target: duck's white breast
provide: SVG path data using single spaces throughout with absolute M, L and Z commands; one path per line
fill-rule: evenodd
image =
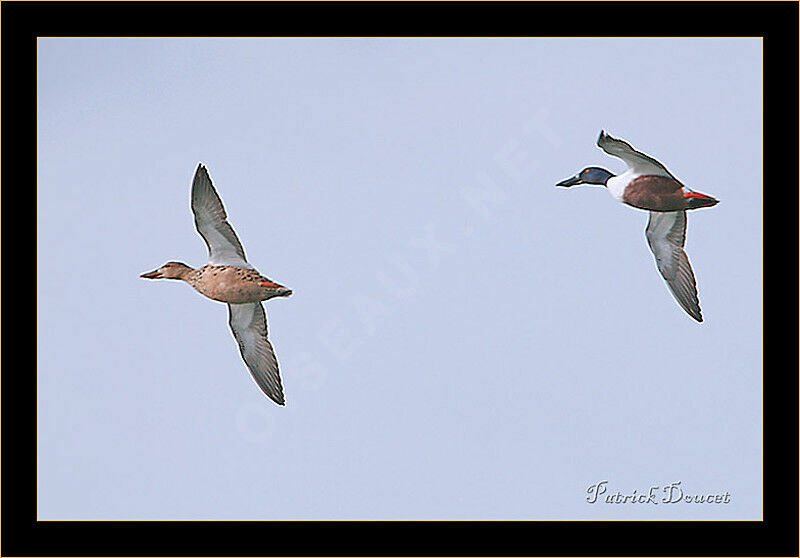
M 623 196 L 626 186 L 633 180 L 640 175 L 629 169 L 621 175 L 611 177 L 607 182 L 606 185 L 609 192 L 613 197 L 619 201 L 622 201 Z

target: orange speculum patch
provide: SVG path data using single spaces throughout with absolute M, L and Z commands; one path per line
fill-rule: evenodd
M 710 197 L 704 194 L 703 194 L 695 192 L 686 192 L 682 195 L 686 198 L 712 199 Z
M 265 282 L 261 282 L 260 285 L 267 287 L 279 287 L 281 286 L 277 284 L 272 282 L 266 281 Z

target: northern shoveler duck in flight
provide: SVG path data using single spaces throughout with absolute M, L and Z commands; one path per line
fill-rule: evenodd
M 609 155 L 620 158 L 627 164 L 628 168 L 623 174 L 616 176 L 607 170 L 597 167 L 587 167 L 576 175 L 557 184 L 560 188 L 584 184 L 606 186 L 613 197 L 624 203 L 651 212 L 646 231 L 646 237 L 660 272 L 678 302 L 690 316 L 699 322 L 703 320 L 698 299 L 695 278 L 684 247 L 687 220 L 686 211 L 716 205 L 719 201 L 708 195 L 693 191 L 682 184 L 657 160 L 636 150 L 627 142 L 611 137 L 602 130 L 596 144 Z
M 143 274 L 141 278 L 154 279 L 173 279 L 185 281 L 206 297 L 229 304 L 229 325 L 237 342 L 243 359 L 260 389 L 277 404 L 284 405 L 285 401 L 276 357 L 268 336 L 268 330 L 265 312 L 261 302 L 276 297 L 286 297 L 292 294 L 291 290 L 263 276 L 247 262 L 243 248 L 235 232 L 227 220 L 226 212 L 205 167 L 201 162 L 196 171 L 192 186 L 191 203 L 197 230 L 204 240 L 209 249 L 209 263 L 197 270 L 178 262 L 168 262 L 155 271 Z

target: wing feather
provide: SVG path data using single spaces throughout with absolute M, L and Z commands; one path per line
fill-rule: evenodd
M 224 265 L 252 269 L 253 267 L 247 262 L 243 247 L 232 227 L 227 220 L 227 216 L 220 198 L 215 189 L 205 166 L 201 163 L 197 168 L 193 182 L 191 201 L 197 230 L 207 244 L 209 252 L 209 262 L 213 265 Z
M 229 304 L 229 324 L 240 350 L 243 359 L 251 373 L 254 380 L 261 390 L 271 399 L 279 405 L 285 404 L 278 363 L 274 350 L 268 338 L 268 328 L 265 312 L 261 302 L 244 304 Z
M 677 180 L 666 168 L 665 166 L 655 159 L 645 154 L 634 149 L 630 144 L 623 140 L 614 138 L 603 131 L 602 130 L 596 144 L 609 155 L 619 158 L 624 161 L 633 172 L 640 175 L 648 175 L 667 176 Z
M 687 220 L 685 211 L 671 212 L 651 212 L 646 231 L 646 236 L 649 246 L 655 257 L 658 268 L 675 298 L 691 317 L 699 322 L 703 321 L 698 298 L 695 278 L 687 255 L 684 249 Z

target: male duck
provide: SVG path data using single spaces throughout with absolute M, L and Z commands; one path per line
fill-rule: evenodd
M 142 274 L 142 278 L 184 280 L 206 297 L 229 304 L 229 324 L 240 349 L 241 354 L 256 383 L 267 396 L 280 406 L 285 404 L 278 364 L 273 348 L 269 340 L 265 311 L 260 301 L 276 297 L 286 297 L 292 294 L 291 290 L 261 275 L 247 262 L 242 245 L 228 221 L 222 202 L 214 188 L 207 170 L 202 163 L 198 166 L 193 180 L 191 201 L 197 230 L 207 244 L 209 251 L 209 263 L 197 270 L 178 262 L 169 262 L 153 272 Z
M 719 201 L 712 197 L 689 189 L 679 181 L 657 160 L 632 148 L 627 142 L 611 137 L 602 130 L 596 144 L 607 153 L 623 160 L 628 166 L 627 171 L 617 176 L 602 168 L 589 166 L 575 176 L 560 182 L 556 186 L 567 187 L 582 184 L 604 185 L 617 200 L 637 208 L 651 211 L 646 231 L 647 241 L 655 257 L 659 270 L 677 301 L 691 317 L 699 322 L 703 320 L 698 299 L 695 279 L 685 250 L 686 210 L 715 206 Z

